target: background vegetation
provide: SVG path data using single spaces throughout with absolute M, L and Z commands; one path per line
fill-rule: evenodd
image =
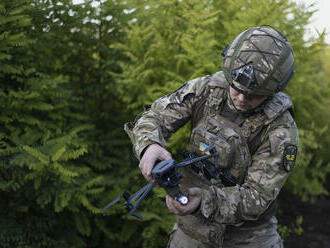
M 221 70 L 221 51 L 236 35 L 251 26 L 269 24 L 283 32 L 294 47 L 296 62 L 296 72 L 286 91 L 291 95 L 295 105 L 295 117 L 299 127 L 301 144 L 296 168 L 285 187 L 283 194 L 309 201 L 328 195 L 330 182 L 329 148 L 330 138 L 327 134 L 330 115 L 328 109 L 330 98 L 329 65 L 330 51 L 324 42 L 322 33 L 319 38 L 305 39 L 304 35 L 314 9 L 288 0 L 125 0 L 72 1 L 68 0 L 0 0 L 0 157 L 0 212 L 0 243 L 2 247 L 164 247 L 174 219 L 163 206 L 164 191 L 158 189 L 143 205 L 140 212 L 144 217 L 143 222 L 123 214 L 124 210 L 118 206 L 104 213 L 99 213 L 101 208 L 126 189 L 133 192 L 146 183 L 138 169 L 128 138 L 123 131 L 123 123 L 133 120 L 146 104 L 150 104 L 157 98 L 172 91 L 185 81 Z M 185 127 L 170 139 L 169 148 L 175 155 L 184 148 L 189 129 Z M 293 222 L 299 230 L 303 218 L 299 217 Z M 289 232 L 286 226 L 281 226 L 283 235 Z

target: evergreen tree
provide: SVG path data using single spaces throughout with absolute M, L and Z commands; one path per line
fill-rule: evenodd
M 55 77 L 40 73 L 34 66 L 28 49 L 34 41 L 26 36 L 27 30 L 31 28 L 31 19 L 27 14 L 31 6 L 31 1 L 22 0 L 20 1 L 2 1 L 0 5 L 1 13 L 1 22 L 0 27 L 2 39 L 1 50 L 1 90 L 1 147 L 0 154 L 2 158 L 0 183 L 2 200 L 1 212 L 6 213 L 1 220 L 1 232 L 0 236 L 2 247 L 51 247 L 63 244 L 62 240 L 56 240 L 49 233 L 62 224 L 56 222 L 56 212 L 60 211 L 72 201 L 71 195 L 76 195 L 81 203 L 88 193 L 82 192 L 79 183 L 85 171 L 71 161 L 87 152 L 87 144 L 80 139 L 79 133 L 89 127 L 85 125 L 78 125 L 72 126 L 65 118 L 70 113 L 70 102 L 71 92 L 64 87 L 66 82 L 61 76 Z M 53 211 L 45 210 L 52 207 Z
M 123 56 L 112 44 L 121 40 L 124 36 L 123 29 L 129 17 L 124 11 L 126 5 L 112 1 L 85 1 L 80 4 L 73 4 L 69 1 L 34 1 L 34 7 L 30 12 L 32 18 L 33 27 L 28 34 L 36 40 L 30 51 L 34 59 L 35 65 L 44 74 L 60 76 L 66 80 L 68 89 L 72 92 L 70 103 L 70 112 L 65 118 L 67 122 L 74 126 L 78 126 L 82 123 L 87 124 L 91 128 L 80 134 L 81 141 L 87 145 L 87 152 L 82 157 L 76 158 L 75 164 L 85 169 L 85 174 L 80 183 L 82 192 L 76 198 L 71 193 L 63 196 L 69 198 L 74 206 L 66 205 L 60 208 L 62 220 L 57 221 L 60 223 L 71 220 L 70 227 L 78 233 L 76 239 L 80 246 L 97 247 L 107 246 L 109 242 L 119 246 L 131 239 L 133 234 L 137 227 L 124 225 L 122 217 L 116 211 L 106 212 L 111 216 L 110 220 L 99 213 L 95 206 L 102 207 L 111 200 L 115 198 L 136 176 L 136 170 L 132 173 L 131 168 L 132 158 L 129 153 L 130 147 L 129 142 L 122 128 L 126 118 L 125 114 L 126 110 L 117 91 L 116 83 L 111 73 L 121 73 L 116 61 Z M 127 235 L 129 228 L 133 229 L 131 235 Z M 72 242 L 68 236 L 65 242 Z M 76 203 L 84 207 L 77 207 Z M 117 235 L 112 233 L 122 233 Z
M 123 183 L 117 182 L 118 175 L 125 174 L 130 169 L 127 165 L 120 171 L 116 170 L 131 159 L 124 154 L 129 141 L 122 139 L 123 133 L 117 132 L 125 115 L 120 115 L 120 100 L 116 95 L 114 83 L 110 72 L 119 70 L 114 61 L 120 55 L 118 51 L 109 47 L 111 39 L 118 40 L 121 36 L 118 17 L 123 11 L 116 12 L 119 7 L 114 1 L 102 2 L 102 8 L 94 8 L 91 1 L 79 5 L 71 4 L 71 1 L 2 1 L 1 6 L 2 20 L 0 28 L 3 40 L 1 48 L 1 118 L 2 123 L 1 140 L 1 154 L 3 158 L 1 166 L 1 194 L 4 200 L 1 205 L 1 211 L 9 214 L 2 219 L 1 244 L 5 247 L 100 247 L 105 242 L 103 217 L 99 215 L 99 208 L 114 196 L 105 191 L 106 187 L 115 194 L 122 188 Z
M 121 90 L 128 108 L 136 114 L 142 110 L 144 104 L 151 103 L 154 99 L 163 95 L 174 89 L 188 79 L 195 78 L 216 71 L 216 63 L 219 56 L 214 51 L 216 41 L 212 32 L 210 32 L 211 25 L 215 20 L 216 11 L 210 11 L 207 7 L 207 1 L 196 1 L 192 0 L 186 1 L 167 0 L 163 1 L 143 1 L 143 5 L 136 3 L 137 21 L 132 23 L 129 27 L 125 43 L 121 44 L 116 44 L 118 48 L 122 49 L 130 60 L 130 62 L 121 63 L 122 69 L 122 73 L 118 76 L 122 85 Z M 141 10 L 145 10 L 145 16 L 141 16 Z

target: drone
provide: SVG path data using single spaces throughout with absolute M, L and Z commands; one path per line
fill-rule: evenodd
M 178 171 L 179 168 L 185 167 L 190 165 L 194 165 L 194 167 L 207 172 L 214 177 L 217 177 L 216 172 L 218 168 L 218 164 L 219 154 L 213 145 L 209 145 L 203 152 L 207 155 L 199 156 L 193 156 L 192 153 L 187 152 L 183 153 L 186 158 L 185 160 L 179 163 L 172 159 L 162 161 L 156 164 L 152 170 L 152 176 L 154 180 L 143 187 L 132 195 L 125 191 L 115 199 L 104 207 L 101 211 L 104 211 L 112 206 L 118 202 L 123 198 L 125 201 L 124 205 L 129 214 L 140 219 L 144 219 L 136 211 L 142 202 L 147 196 L 154 186 L 158 185 L 164 188 L 168 194 L 172 197 L 182 205 L 188 204 L 188 197 L 183 194 L 180 189 L 179 185 L 182 175 Z M 213 166 L 211 172 L 209 166 L 205 166 L 205 164 L 200 162 L 207 159 L 214 157 L 215 161 L 215 166 Z M 135 205 L 132 203 L 136 201 Z

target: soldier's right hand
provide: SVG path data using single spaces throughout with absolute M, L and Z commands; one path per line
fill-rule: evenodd
M 156 161 L 161 160 L 159 161 L 165 160 L 172 159 L 172 157 L 170 153 L 165 149 L 161 146 L 157 144 L 150 144 L 146 149 L 140 161 L 139 166 L 140 169 L 143 175 L 146 179 L 149 182 L 153 180 L 151 173 Z

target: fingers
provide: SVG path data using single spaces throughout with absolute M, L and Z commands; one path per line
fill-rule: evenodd
M 189 188 L 187 189 L 188 195 L 192 197 L 193 196 L 197 196 L 201 194 L 201 192 L 200 188 L 195 187 L 193 188 Z
M 142 158 L 139 165 L 142 175 L 144 176 L 147 181 L 152 181 L 152 179 L 151 172 L 154 165 L 156 161 L 156 157 L 152 156 L 146 156 L 145 157 L 146 153 Z
M 192 188 L 188 189 L 189 196 L 189 200 L 187 205 L 182 205 L 170 196 L 168 194 L 166 197 L 166 204 L 170 212 L 171 212 L 177 215 L 186 215 L 190 214 L 196 210 L 200 205 L 201 199 L 201 190 L 198 188 Z
M 171 197 L 172 196 L 167 195 L 166 198 L 166 204 L 170 212 L 171 212 L 177 215 L 184 215 L 184 211 L 181 208 L 182 205 Z
M 153 179 L 151 173 L 156 161 L 161 160 L 167 160 L 172 158 L 171 154 L 165 149 L 159 145 L 157 144 L 151 144 L 151 145 L 147 147 L 140 161 L 139 167 L 143 175 L 147 181 L 152 181 Z
M 160 160 L 167 160 L 172 159 L 172 157 L 170 153 L 165 149 L 164 149 L 160 151 L 160 155 L 159 156 Z

